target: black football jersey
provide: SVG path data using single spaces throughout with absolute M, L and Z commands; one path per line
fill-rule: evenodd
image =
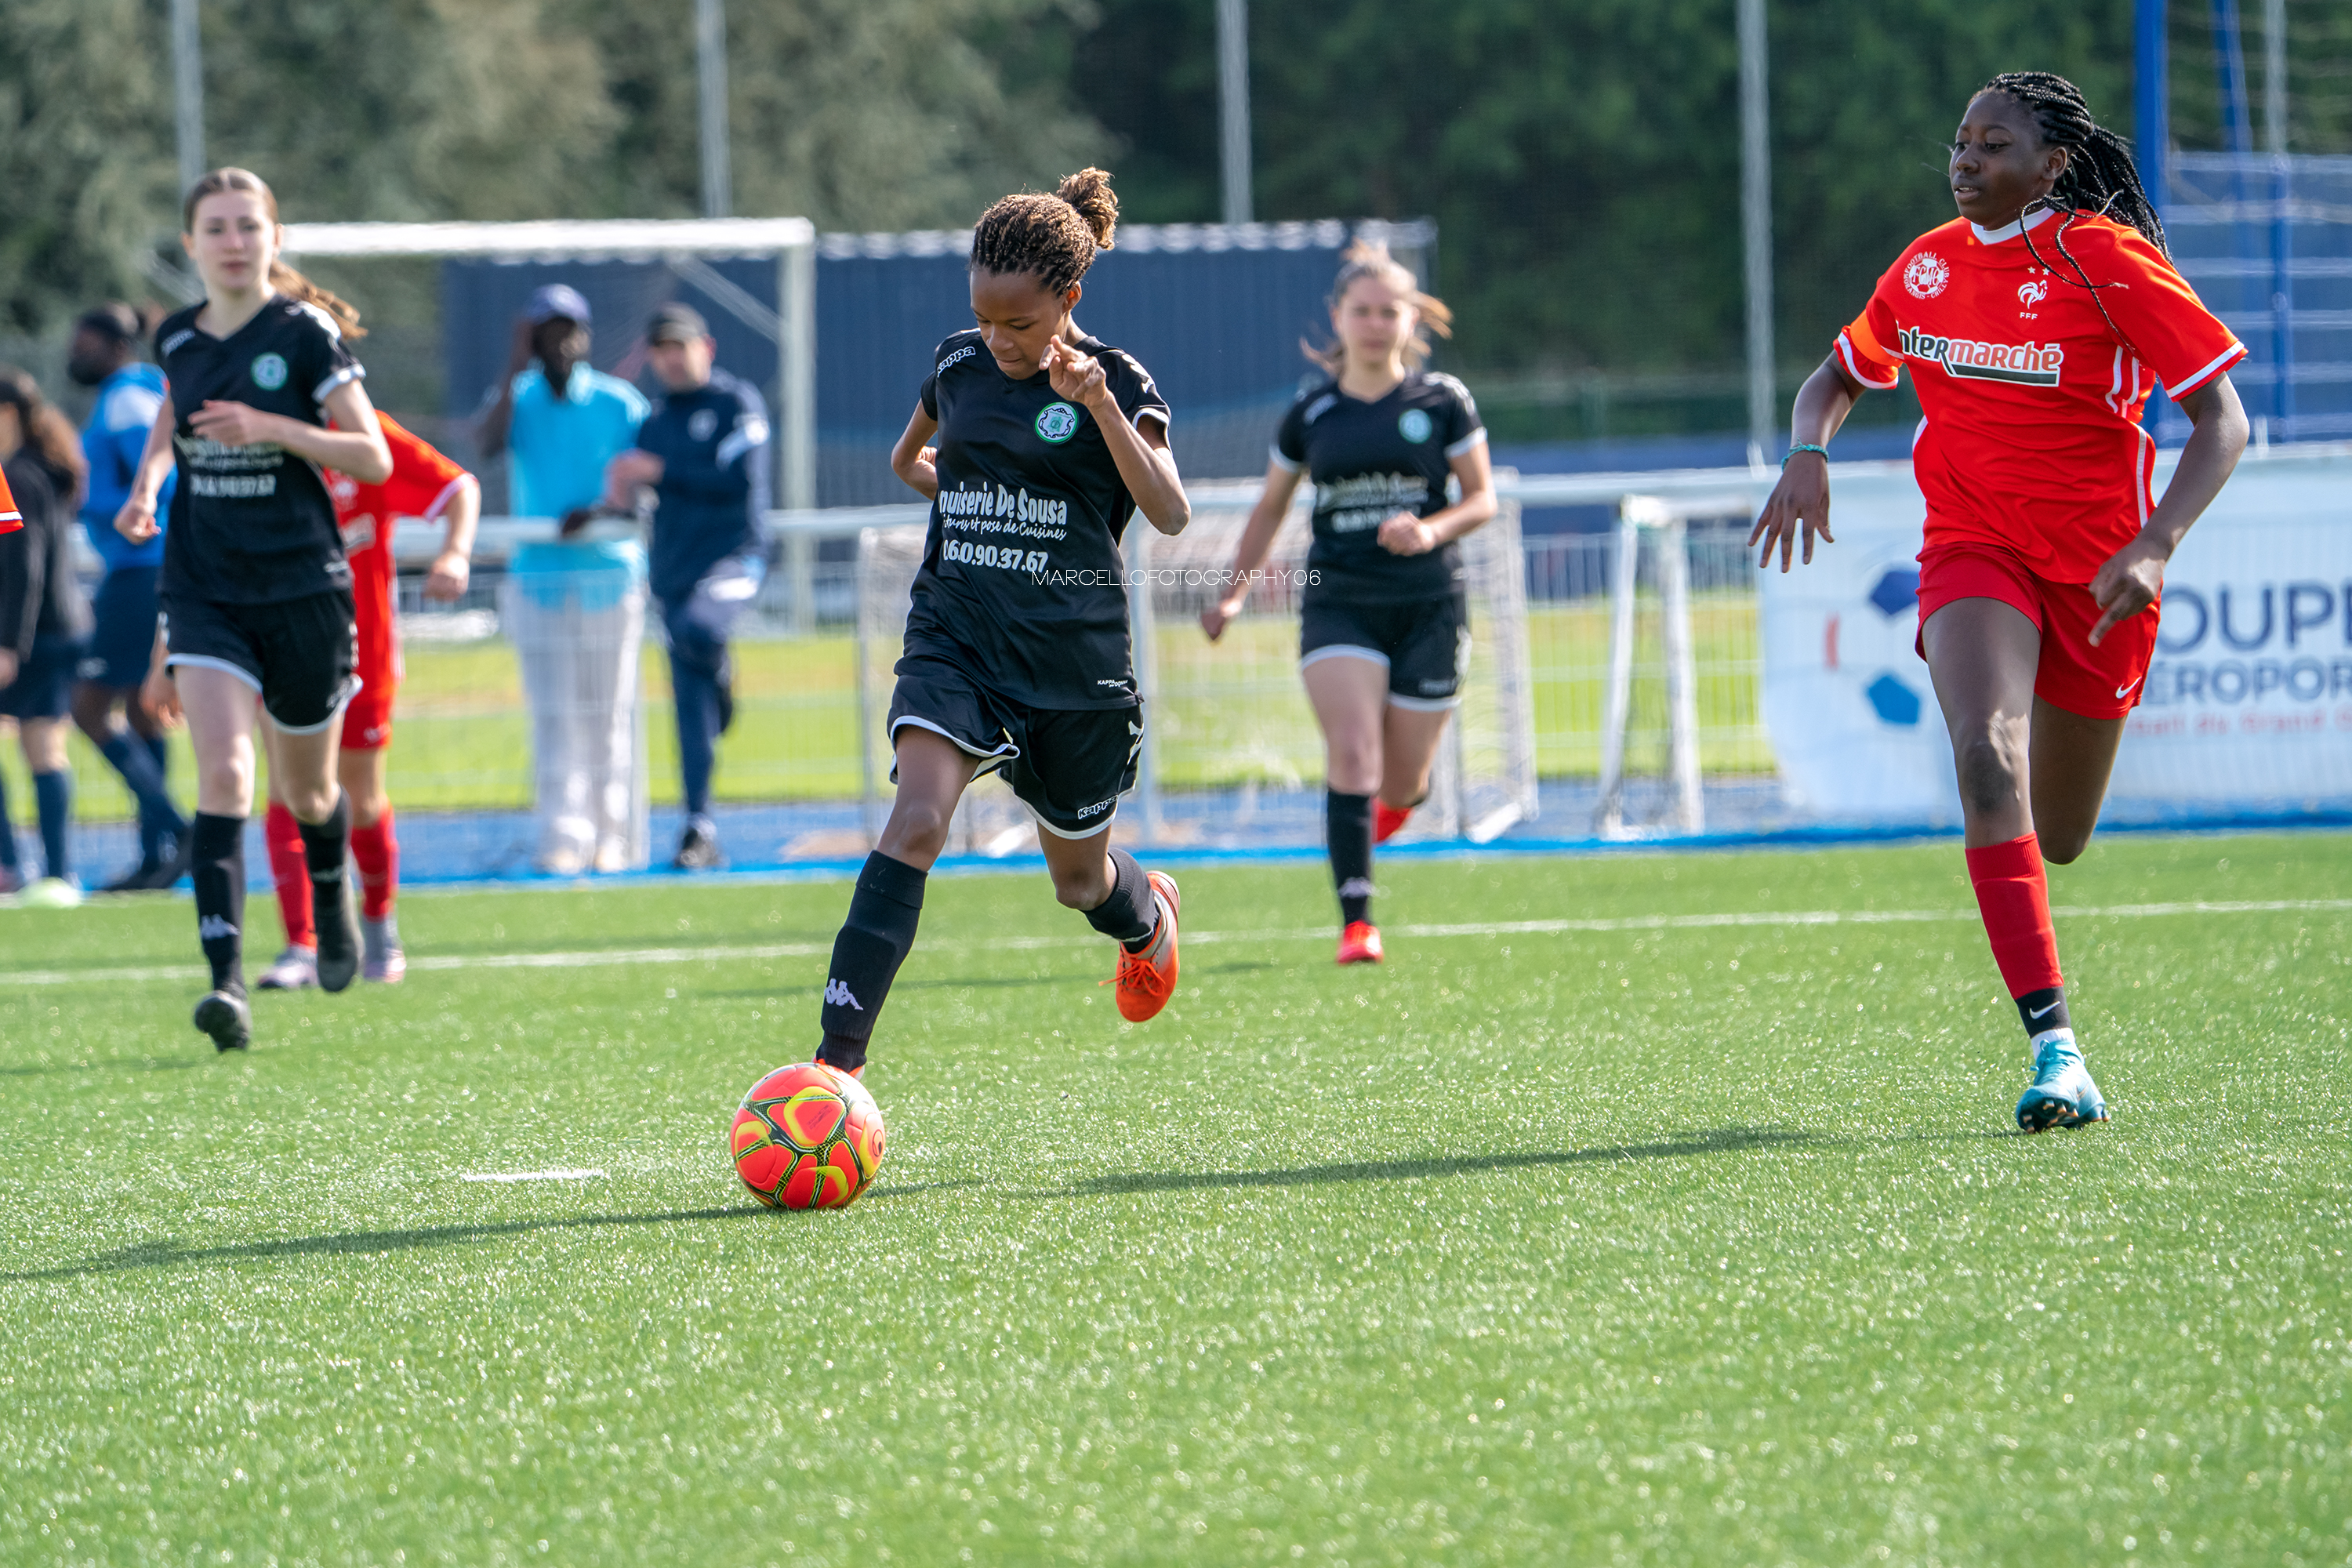
M 1305 469 L 1314 487 L 1308 593 L 1336 595 L 1364 604 L 1405 602 L 1451 594 L 1463 578 L 1458 542 L 1416 556 L 1396 555 L 1378 543 L 1379 524 L 1401 511 L 1425 518 L 1445 507 L 1452 460 L 1485 438 L 1472 395 L 1457 379 L 1439 374 L 1413 371 L 1385 396 L 1370 403 L 1348 396 L 1329 379 L 1318 381 L 1300 395 L 1280 424 L 1273 446 L 1273 459 L 1292 471 Z
M 226 603 L 270 603 L 349 587 L 352 580 L 326 480 L 318 466 L 271 443 L 230 447 L 196 436 L 188 420 L 205 402 L 234 402 L 322 427 L 328 423 L 322 402 L 336 386 L 364 374 L 324 310 L 278 294 L 226 338 L 215 338 L 194 325 L 201 305 L 173 314 L 157 331 L 156 346 L 172 397 L 179 479 L 172 503 L 160 588 L 164 595 Z
M 940 424 L 936 443 L 940 492 L 931 512 L 926 552 L 913 585 L 905 651 L 949 658 L 1010 700 L 1036 709 L 1066 710 L 1129 707 L 1137 704 L 1121 539 L 1136 508 L 1096 419 L 1083 406 L 1057 396 L 1045 373 L 1018 382 L 1004 374 L 974 330 L 946 339 L 920 391 L 922 407 Z M 1113 398 L 1132 423 L 1149 416 L 1166 425 L 1170 411 L 1150 374 L 1131 356 L 1088 336 L 1076 346 L 1101 361 Z

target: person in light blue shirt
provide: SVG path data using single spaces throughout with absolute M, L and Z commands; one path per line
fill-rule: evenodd
M 485 415 L 482 432 L 486 454 L 509 458 L 509 512 L 518 517 L 562 519 L 595 505 L 603 495 L 604 469 L 614 457 L 633 447 L 650 406 L 634 385 L 587 364 L 591 338 L 590 307 L 584 298 L 569 286 L 555 283 L 535 291 L 518 327 L 510 375 Z
M 633 823 L 633 712 L 645 607 L 646 552 L 635 537 L 598 537 L 587 525 L 604 494 L 605 469 L 614 457 L 634 447 L 650 405 L 633 385 L 588 365 L 591 318 L 587 300 L 571 287 L 553 283 L 534 292 L 517 328 L 510 374 L 482 418 L 484 451 L 508 458 L 509 512 L 518 517 L 562 520 L 563 538 L 526 542 L 511 557 L 500 599 L 532 716 L 539 869 L 556 875 L 629 869 L 644 858 Z
M 184 873 L 182 847 L 189 843 L 188 825 L 169 795 L 165 779 L 168 752 L 162 719 L 141 695 L 156 635 L 163 534 L 134 545 L 113 527 L 167 389 L 162 370 L 139 357 L 142 323 L 131 305 L 113 301 L 89 310 L 77 321 L 68 353 L 68 373 L 79 384 L 96 388 L 96 401 L 80 439 L 89 471 L 79 512 L 83 528 L 106 570 L 91 601 L 93 626 L 70 701 L 75 724 L 121 775 L 138 805 L 140 864 L 105 886 L 108 891 L 167 889 Z M 159 492 L 158 521 L 167 517 L 176 470 Z

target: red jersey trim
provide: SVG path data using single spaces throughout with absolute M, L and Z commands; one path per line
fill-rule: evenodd
M 2249 352 L 2242 343 L 2233 339 L 2230 347 L 2207 365 L 2200 370 L 2179 387 L 2167 387 L 2168 395 L 2175 401 L 2201 388 L 2216 376 L 2248 356 Z

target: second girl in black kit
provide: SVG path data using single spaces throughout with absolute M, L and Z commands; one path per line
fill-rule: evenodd
M 345 878 L 350 814 L 334 773 L 343 707 L 357 688 L 355 616 L 351 574 L 322 468 L 373 484 L 389 476 L 393 460 L 345 338 L 357 335 L 355 313 L 278 259 L 282 233 L 270 188 L 248 171 L 224 168 L 205 176 L 186 196 L 183 241 L 205 287 L 206 300 L 165 320 L 156 347 L 170 384 L 115 527 L 134 543 L 154 536 L 156 499 L 167 469 L 180 467 L 160 582 L 167 687 L 151 676 L 151 698 L 184 710 L 200 774 L 190 874 L 212 988 L 196 1006 L 194 1023 L 224 1052 L 249 1043 L 250 1017 L 241 963 L 245 891 L 243 837 L 254 794 L 256 699 L 277 728 L 276 778 L 300 827 L 314 894 L 320 985 L 331 992 L 348 987 L 360 964 L 357 928 Z
M 1063 180 L 1055 193 L 1008 195 L 983 213 L 972 238 L 970 298 L 976 326 L 943 341 L 891 461 L 901 479 L 933 501 L 926 551 L 915 581 L 889 720 L 897 794 L 888 821 L 860 875 L 828 969 L 816 1061 L 853 1074 L 862 1071 L 875 1019 L 914 940 L 928 873 L 943 849 L 955 805 L 976 776 L 999 769 L 1034 816 L 1057 898 L 1120 945 L 1116 996 L 1121 1016 L 1139 1023 L 1160 1011 L 1177 981 L 1178 885 L 1108 841 L 1118 798 L 1134 786 L 1144 722 L 1133 665 L 1121 535 L 1138 510 L 1165 535 L 1182 531 L 1191 511 L 1168 442 L 1169 410 L 1149 374 L 1130 356 L 1082 332 L 1072 317 L 1091 260 L 1112 243 L 1118 208 L 1106 172 L 1089 168 Z
M 1447 333 L 1450 315 L 1383 247 L 1359 241 L 1346 253 L 1329 300 L 1336 346 L 1310 353 L 1325 374 L 1309 380 L 1277 428 L 1264 488 L 1237 546 L 1229 592 L 1200 617 L 1212 640 L 1240 613 L 1303 477 L 1314 484 L 1313 536 L 1301 608 L 1301 676 L 1327 743 L 1327 838 L 1342 923 L 1338 963 L 1381 963 L 1381 936 L 1370 921 L 1373 846 L 1394 834 L 1426 794 L 1436 749 L 1460 695 L 1471 639 L 1460 541 L 1496 514 L 1486 434 L 1471 395 L 1458 380 L 1420 368 L 1430 349 L 1423 329 Z

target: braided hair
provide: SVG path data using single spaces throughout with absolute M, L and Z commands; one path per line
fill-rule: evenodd
M 2129 342 L 2098 298 L 2099 289 L 2116 285 L 2095 282 L 2064 241 L 2067 230 L 2085 208 L 2129 226 L 2146 237 L 2168 262 L 2171 258 L 2161 217 L 2139 179 L 2130 144 L 2114 132 L 2096 123 L 2080 89 L 2066 79 L 2051 72 L 2025 71 L 1997 74 L 1979 91 L 2001 93 L 2022 106 L 2032 118 L 2045 142 L 2068 149 L 2068 163 L 2049 194 L 2027 205 L 2021 217 L 2047 209 L 2064 215 L 2053 240 L 2074 277 L 2050 265 L 2036 247 L 2030 227 L 2022 232 L 2030 255 L 2054 277 L 2086 289 L 2119 341 Z
M 1062 179 L 1053 194 L 1024 193 L 1003 197 L 985 210 L 974 230 L 969 263 L 970 271 L 1035 276 L 1047 292 L 1061 295 L 1080 281 L 1098 251 L 1112 248 L 1118 207 L 1108 172 L 1089 166 Z

